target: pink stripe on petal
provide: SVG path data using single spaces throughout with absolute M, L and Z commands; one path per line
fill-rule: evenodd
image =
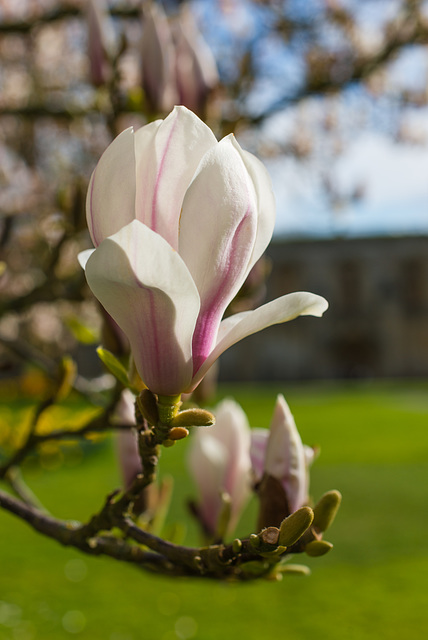
M 247 242 L 242 242 L 242 235 L 246 230 L 246 223 L 252 214 L 250 204 L 245 214 L 239 223 L 233 236 L 223 252 L 223 258 L 219 263 L 227 265 L 220 276 L 217 285 L 204 300 L 195 329 L 193 340 L 193 361 L 194 365 L 193 376 L 197 372 L 210 353 L 217 336 L 218 328 L 224 312 L 236 290 L 239 281 L 238 289 L 243 283 L 243 274 L 242 265 L 246 266 L 248 258 L 251 254 L 252 244 Z

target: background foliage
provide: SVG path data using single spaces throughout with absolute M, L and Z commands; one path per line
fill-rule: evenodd
M 422 638 L 425 627 L 425 573 L 428 566 L 428 547 L 423 533 L 428 523 L 425 505 L 428 406 L 425 383 L 365 385 L 292 385 L 288 389 L 256 387 L 221 387 L 221 396 L 233 394 L 248 412 L 252 426 L 268 426 L 275 391 L 285 391 L 305 442 L 322 443 L 322 451 L 312 470 L 312 487 L 316 497 L 332 486 L 340 486 L 344 503 L 328 536 L 336 546 L 327 557 L 311 561 L 312 575 L 308 578 L 288 576 L 280 583 L 218 584 L 210 581 L 170 580 L 138 572 L 135 568 L 77 554 L 37 535 L 7 513 L 0 515 L 1 576 L 0 581 L 0 639 L 77 637 L 99 640 L 129 640 L 148 637 L 166 638 L 232 639 L 244 634 L 248 639 L 278 635 L 295 640 L 302 640 L 314 636 L 324 639 L 401 639 L 404 634 Z M 120 482 L 111 440 L 90 447 L 78 467 L 72 461 L 51 472 L 32 465 L 24 473 L 45 503 L 62 517 L 86 517 L 98 506 L 100 497 Z M 183 465 L 182 446 L 163 451 L 162 471 L 174 474 L 175 484 L 170 523 L 183 518 L 185 500 L 195 494 Z M 245 531 L 252 518 L 251 505 L 239 526 Z M 190 528 L 186 539 L 196 541 L 196 531 Z

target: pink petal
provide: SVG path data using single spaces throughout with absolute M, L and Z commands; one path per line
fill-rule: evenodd
M 195 281 L 201 298 L 201 309 L 193 341 L 194 372 L 196 372 L 211 351 L 223 313 L 242 285 L 248 273 L 257 230 L 257 201 L 253 184 L 233 138 L 229 136 L 205 154 L 193 181 L 186 193 L 180 225 L 179 251 Z
M 178 249 L 178 230 L 180 214 L 184 196 L 199 163 L 206 151 L 217 144 L 214 134 L 198 117 L 184 107 L 175 107 L 165 120 L 154 123 L 148 127 L 143 127 L 135 133 L 136 173 L 136 218 L 164 237 L 174 249 Z

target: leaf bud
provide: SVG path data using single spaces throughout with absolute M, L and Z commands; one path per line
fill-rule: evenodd
M 306 576 L 310 575 L 311 572 L 308 566 L 303 565 L 295 564 L 286 564 L 277 568 L 283 573 Z
M 215 424 L 215 418 L 213 414 L 206 410 L 198 408 L 190 408 L 192 409 L 187 409 L 180 412 L 171 420 L 170 424 L 174 427 L 183 427 L 198 426 L 207 427 Z
M 333 547 L 332 543 L 322 540 L 314 540 L 310 542 L 305 546 L 305 551 L 309 556 L 314 557 L 318 557 L 324 555 L 330 551 Z
M 164 447 L 173 447 L 171 446 L 175 445 L 175 441 L 170 439 L 165 439 L 167 440 L 164 440 L 162 444 L 163 444 Z
M 239 554 L 241 552 L 242 548 L 242 541 L 238 538 L 236 538 L 232 543 L 232 547 L 233 551 L 235 554 Z
M 176 426 L 178 427 L 174 427 L 169 431 L 168 435 L 168 439 L 169 439 L 173 441 L 177 441 L 186 438 L 189 434 L 189 432 L 187 428 L 180 426 Z
M 292 545 L 299 540 L 299 539 L 312 523 L 314 517 L 314 513 L 310 507 L 305 506 L 299 509 L 283 520 L 280 527 L 279 541 L 279 545 L 288 547 Z
M 256 548 L 260 547 L 261 542 L 257 534 L 251 534 L 249 537 L 249 541 L 252 547 Z
M 314 519 L 313 524 L 315 529 L 319 532 L 323 532 L 327 530 L 332 523 L 340 506 L 342 497 L 339 491 L 333 490 L 324 494 L 320 499 L 314 508 Z

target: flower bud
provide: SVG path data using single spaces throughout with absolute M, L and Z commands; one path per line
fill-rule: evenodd
M 251 491 L 250 430 L 246 415 L 238 404 L 231 400 L 225 400 L 215 409 L 216 423 L 209 429 L 198 429 L 192 435 L 193 439 L 189 454 L 189 468 L 199 488 L 200 498 L 198 513 L 205 530 L 213 536 L 218 532 L 220 519 L 224 513 L 224 501 L 221 496 L 228 495 L 230 500 L 229 515 L 227 526 L 228 533 L 235 527 L 241 511 L 248 499 Z

